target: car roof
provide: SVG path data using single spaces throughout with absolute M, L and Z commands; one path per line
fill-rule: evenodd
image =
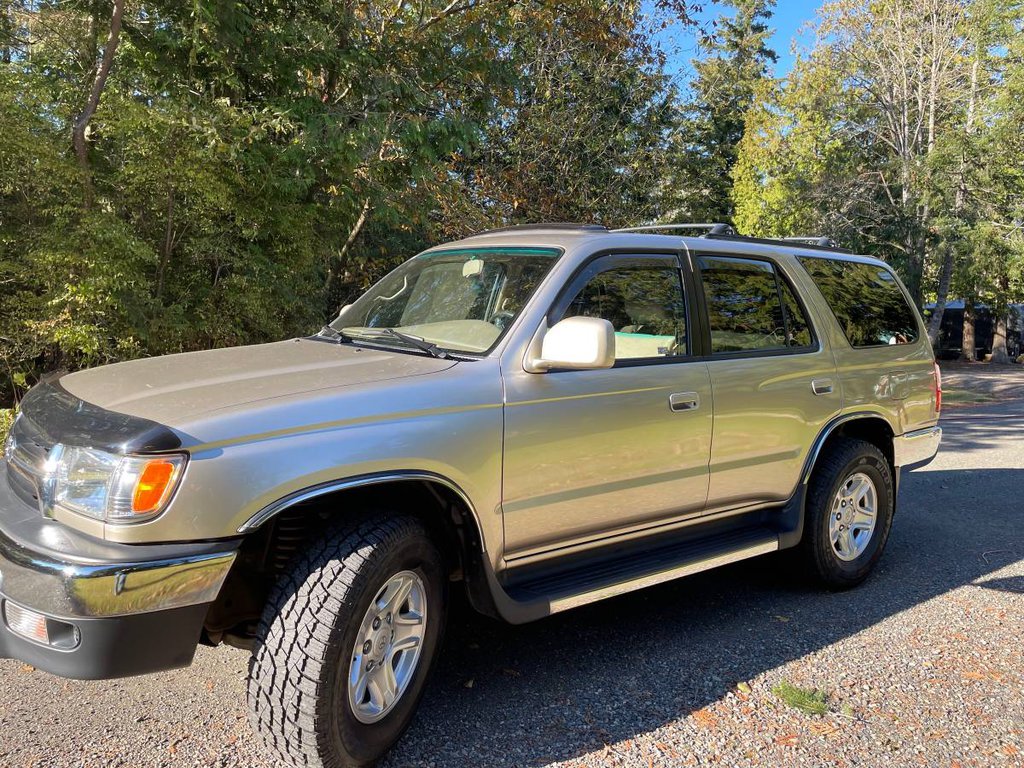
M 679 250 L 683 247 L 691 251 L 755 255 L 776 255 L 781 252 L 803 257 L 843 260 L 886 267 L 885 262 L 873 257 L 855 254 L 836 248 L 793 241 L 752 238 L 735 235 L 714 235 L 708 236 L 669 234 L 660 232 L 611 230 L 599 225 L 565 224 L 538 224 L 509 227 L 481 232 L 456 241 L 452 241 L 433 247 L 430 251 L 464 247 L 549 247 L 572 251 L 584 244 L 595 250 L 648 249 Z

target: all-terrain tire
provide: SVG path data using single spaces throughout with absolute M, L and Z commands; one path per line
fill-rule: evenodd
M 865 580 L 881 557 L 891 529 L 895 498 L 893 474 L 887 459 L 875 445 L 863 440 L 843 437 L 835 440 L 817 462 L 810 483 L 806 500 L 804 532 L 800 547 L 801 558 L 810 576 L 828 588 L 838 590 L 854 587 Z M 873 486 L 876 507 L 874 528 L 859 554 L 848 560 L 843 558 L 833 541 L 830 526 L 833 516 L 843 514 L 845 510 L 833 507 L 845 483 L 858 474 L 867 477 Z
M 251 722 L 276 765 L 328 768 L 352 768 L 373 765 L 395 744 L 410 723 L 439 648 L 447 602 L 447 582 L 441 556 L 422 524 L 416 518 L 380 513 L 338 528 L 312 544 L 273 589 L 260 621 L 249 669 L 247 696 Z M 363 619 L 389 578 L 400 572 L 415 572 L 425 588 L 426 614 L 421 652 L 408 685 L 392 707 L 380 720 L 369 723 L 358 720 L 350 702 L 348 679 L 353 652 Z

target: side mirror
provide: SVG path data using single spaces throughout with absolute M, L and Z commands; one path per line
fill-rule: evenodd
M 352 306 L 351 303 L 343 306 L 340 310 L 338 314 L 335 319 L 335 321 L 340 320 Z
M 530 362 L 526 369 L 532 372 L 541 372 L 553 369 L 609 369 L 615 364 L 615 338 L 613 325 L 605 319 L 586 317 L 569 317 L 558 322 L 545 333 L 541 347 L 541 357 Z

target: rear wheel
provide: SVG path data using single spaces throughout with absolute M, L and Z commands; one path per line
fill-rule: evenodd
M 803 558 L 813 576 L 830 588 L 843 589 L 857 585 L 865 579 L 881 556 L 890 531 L 894 506 L 894 492 L 892 471 L 886 458 L 876 446 L 866 441 L 841 437 L 833 443 L 819 461 L 812 476 L 807 496 L 804 534 L 801 546 Z
M 440 555 L 420 522 L 414 518 L 377 515 L 326 536 L 292 567 L 273 592 L 264 613 L 250 665 L 248 696 L 251 720 L 275 761 L 283 765 L 337 768 L 373 765 L 399 738 L 411 720 L 438 649 L 446 608 L 446 580 Z

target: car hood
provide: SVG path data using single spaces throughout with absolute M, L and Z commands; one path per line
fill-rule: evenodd
M 59 385 L 76 398 L 103 409 L 173 427 L 189 422 L 198 415 L 246 404 L 321 390 L 372 384 L 389 380 L 438 372 L 454 366 L 455 362 L 411 353 L 395 352 L 310 339 L 294 339 L 281 342 L 146 358 L 82 371 L 61 377 Z

